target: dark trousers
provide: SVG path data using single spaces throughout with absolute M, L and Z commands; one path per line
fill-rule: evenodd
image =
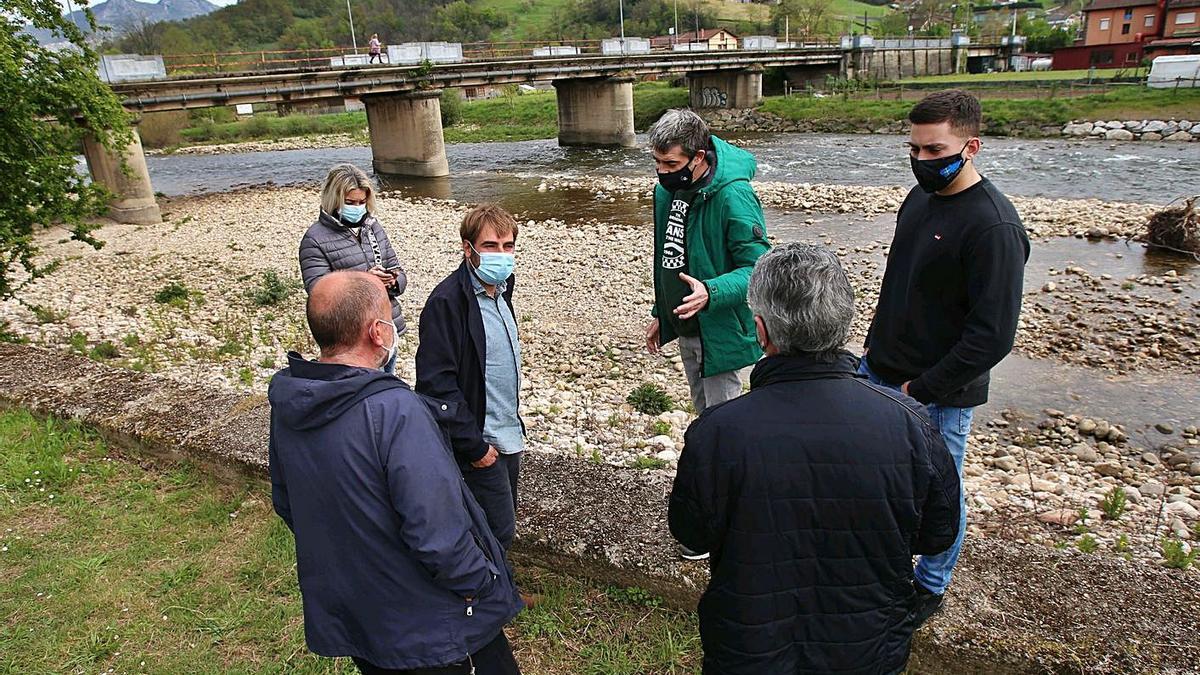
M 471 675 L 520 675 L 520 671 L 505 635 L 502 630 L 499 635 L 491 642 L 462 662 L 446 666 L 405 670 L 386 669 L 377 667 L 362 659 L 354 657 L 353 661 L 363 675 Z
M 522 453 L 500 454 L 496 462 L 484 469 L 478 469 L 469 465 L 463 466 L 463 474 L 468 487 L 485 513 L 491 530 L 505 551 L 510 549 L 515 533 L 515 516 L 520 468 Z

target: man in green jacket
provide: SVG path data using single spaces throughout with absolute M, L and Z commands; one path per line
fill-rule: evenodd
M 769 249 L 761 205 L 750 184 L 757 168 L 753 155 L 711 135 L 703 118 L 689 110 L 668 110 L 648 133 L 660 184 L 655 190 L 654 318 L 645 333 L 648 351 L 656 354 L 661 346 L 677 338 L 696 413 L 741 394 L 739 370 L 756 362 L 763 355 L 756 337 L 754 318 L 747 304 L 748 279 L 758 258 Z

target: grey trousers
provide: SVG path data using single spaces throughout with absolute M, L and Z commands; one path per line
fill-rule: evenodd
M 742 394 L 742 383 L 739 371 L 735 370 L 707 377 L 702 377 L 702 343 L 699 337 L 682 337 L 678 338 L 681 358 L 689 385 L 691 398 L 697 414 L 703 413 L 708 407 L 719 404 L 737 397 Z

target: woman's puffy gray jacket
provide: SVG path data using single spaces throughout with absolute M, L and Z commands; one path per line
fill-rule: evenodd
M 364 216 L 358 235 L 336 218 L 322 211 L 317 221 L 312 224 L 301 240 L 299 251 L 299 263 L 306 292 L 310 292 L 317 280 L 329 272 L 337 270 L 369 270 L 376 265 L 375 255 L 368 233 L 368 227 L 375 238 L 383 268 L 399 265 L 398 258 L 382 226 L 371 213 Z M 399 332 L 403 334 L 406 330 L 406 322 L 401 312 L 399 297 L 406 290 L 407 278 L 404 269 L 396 269 L 396 284 L 388 289 L 391 301 L 393 319 Z

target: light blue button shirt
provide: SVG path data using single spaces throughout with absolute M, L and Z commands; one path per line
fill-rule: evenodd
M 505 282 L 496 286 L 495 297 L 489 297 L 481 282 L 472 274 L 471 279 L 477 298 L 486 337 L 485 389 L 486 395 L 486 411 L 482 436 L 484 441 L 494 446 L 503 454 L 516 454 L 524 450 L 524 436 L 518 412 L 520 384 L 521 350 L 515 320 L 508 304 L 502 297 L 507 288 Z

